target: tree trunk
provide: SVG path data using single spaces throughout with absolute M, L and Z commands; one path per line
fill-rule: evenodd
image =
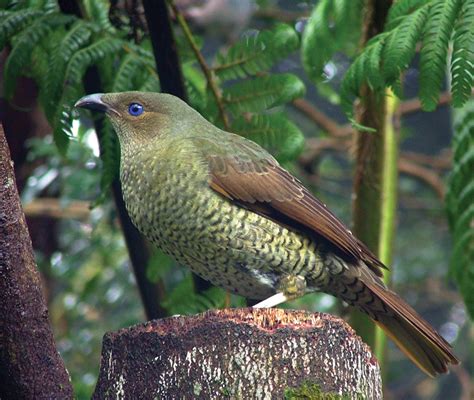
M 124 399 L 129 398 L 152 399 L 256 399 L 293 398 L 326 398 L 321 395 L 327 393 L 343 395 L 349 398 L 382 399 L 380 369 L 370 350 L 344 321 L 331 315 L 274 309 L 227 309 L 207 312 L 196 316 L 180 316 L 157 320 L 130 328 L 106 334 L 103 345 L 99 378 L 93 399 Z M 314 397 L 298 397 L 304 394 Z
M 41 286 L 40 278 L 35 262 L 31 242 L 17 191 L 11 159 L 3 129 L 0 124 L 0 398 L 4 400 L 9 399 L 37 399 L 44 398 L 65 399 L 74 397 L 68 374 L 55 346 L 53 335 L 48 319 L 48 313 Z

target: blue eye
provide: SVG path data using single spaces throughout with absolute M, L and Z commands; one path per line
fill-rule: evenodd
M 142 114 L 144 110 L 142 105 L 138 103 L 131 103 L 128 108 L 128 111 L 130 115 L 134 116 L 138 116 Z

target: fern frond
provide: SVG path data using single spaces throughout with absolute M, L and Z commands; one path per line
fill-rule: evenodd
M 474 231 L 473 227 L 474 221 L 474 176 L 472 172 L 474 168 L 474 100 L 472 99 L 461 109 L 454 111 L 453 164 L 453 168 L 448 181 L 446 202 L 450 225 L 453 236 L 453 250 L 451 258 L 450 272 L 459 286 L 467 308 L 471 316 L 474 317 Z
M 387 17 L 387 21 L 385 29 L 386 31 L 394 29 L 397 25 L 403 21 L 405 17 L 414 12 L 421 7 L 429 3 L 432 0 L 397 0 L 390 8 Z
M 63 83 L 66 71 L 67 65 L 72 58 L 74 54 L 86 44 L 89 43 L 94 27 L 89 23 L 82 20 L 77 20 L 69 29 L 60 42 L 52 50 L 50 58 L 50 67 L 47 74 L 45 87 L 42 96 L 42 101 L 45 112 L 48 119 L 52 120 L 61 96 Z
M 125 55 L 122 60 L 116 72 L 112 87 L 112 92 L 121 92 L 125 91 L 136 90 L 137 88 L 133 86 L 133 77 L 137 74 L 141 72 L 142 63 L 141 59 L 130 53 Z
M 75 17 L 61 14 L 49 14 L 38 19 L 29 27 L 22 31 L 14 41 L 13 48 L 6 61 L 4 73 L 4 87 L 6 99 L 10 99 L 13 95 L 16 85 L 17 78 L 29 64 L 33 49 L 41 39 L 48 35 L 56 26 L 66 24 L 72 21 Z
M 296 159 L 303 149 L 305 140 L 303 134 L 297 126 L 291 122 L 285 114 L 281 113 L 272 114 L 254 115 L 249 118 L 243 117 L 236 118 L 233 122 L 231 127 L 233 132 L 256 142 L 265 148 L 281 162 L 292 161 Z
M 155 75 L 149 75 L 145 80 L 138 90 L 140 91 L 147 92 L 160 92 L 160 85 L 158 77 Z
M 263 31 L 254 36 L 247 36 L 236 43 L 228 50 L 226 54 L 219 54 L 213 69 L 217 76 L 222 80 L 230 80 L 254 75 L 259 72 L 267 70 L 277 61 L 285 57 L 298 48 L 299 40 L 297 33 L 291 26 L 281 24 L 271 30 Z
M 452 101 L 453 107 L 460 107 L 467 101 L 471 94 L 474 76 L 474 2 L 464 0 L 460 11 L 453 38 L 453 51 L 451 59 L 451 81 Z
M 104 124 L 101 130 L 97 132 L 100 150 L 100 157 L 102 161 L 102 170 L 100 184 L 102 195 L 101 197 L 105 197 L 104 195 L 108 192 L 114 179 L 118 177 L 120 164 L 120 148 L 117 137 L 108 119 L 104 119 Z
M 259 112 L 291 101 L 304 95 L 305 91 L 305 85 L 299 78 L 291 74 L 275 74 L 267 76 L 259 77 L 253 79 L 239 82 L 223 90 L 223 99 L 227 110 L 235 115 L 242 112 Z
M 0 24 L 0 50 L 2 50 L 9 39 L 29 24 L 36 18 L 40 17 L 44 14 L 42 11 L 33 9 L 27 9 L 25 10 L 20 10 L 9 14 Z
M 383 72 L 384 78 L 390 85 L 399 78 L 400 73 L 408 67 L 414 56 L 416 51 L 416 46 L 419 41 L 427 19 L 429 11 L 429 5 L 420 8 L 404 18 L 398 26 L 387 35 L 383 51 Z
M 70 128 L 72 120 L 70 113 L 72 106 L 82 93 L 82 78 L 87 67 L 97 62 L 108 55 L 114 54 L 123 47 L 123 41 L 113 38 L 102 38 L 85 48 L 76 52 L 68 64 L 66 70 L 63 91 L 58 107 L 53 118 L 52 125 L 54 129 L 53 136 L 59 150 L 63 153 L 67 150 L 68 136 L 70 132 Z
M 451 37 L 454 25 L 462 0 L 435 0 L 431 5 L 423 36 L 423 44 L 420 57 L 420 89 L 419 94 L 423 109 L 429 111 L 436 108 L 440 91 L 445 77 L 447 54 L 449 41 Z
M 193 282 L 190 274 L 187 274 L 185 278 L 176 286 L 161 304 L 167 311 L 171 315 L 178 314 L 183 315 L 199 313 L 210 309 L 221 308 L 224 306 L 225 298 L 225 291 L 216 287 L 213 287 L 199 294 L 194 292 Z
M 107 36 L 106 38 L 100 39 L 91 44 L 91 45 L 76 52 L 68 64 L 65 75 L 66 85 L 77 85 L 81 80 L 86 68 L 90 65 L 105 57 L 106 55 L 113 54 L 122 48 L 123 42 L 119 39 L 112 38 Z

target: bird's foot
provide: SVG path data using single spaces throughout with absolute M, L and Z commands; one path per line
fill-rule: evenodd
M 286 275 L 280 280 L 279 289 L 278 293 L 260 302 L 253 306 L 253 308 L 268 308 L 273 307 L 290 300 L 303 296 L 306 292 L 306 280 L 303 276 L 297 275 Z

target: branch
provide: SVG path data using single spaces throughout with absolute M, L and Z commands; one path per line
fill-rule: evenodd
M 162 91 L 176 96 L 187 102 L 187 97 L 182 72 L 172 28 L 168 13 L 168 9 L 164 0 L 143 0 L 143 4 L 148 30 L 152 44 L 158 75 L 160 79 L 160 86 Z
M 404 173 L 416 178 L 429 185 L 435 192 L 440 200 L 444 200 L 444 184 L 442 180 L 439 175 L 435 172 L 403 157 L 398 160 L 398 166 L 399 172 Z
M 417 98 L 407 100 L 401 103 L 399 109 L 400 114 L 403 115 L 415 112 L 422 110 L 422 106 L 421 101 Z M 438 106 L 442 105 L 447 104 L 451 101 L 452 96 L 449 92 L 445 92 L 440 95 L 438 102 Z
M 173 11 L 180 26 L 188 42 L 191 47 L 200 66 L 204 74 L 215 99 L 218 108 L 219 114 L 223 122 L 224 128 L 228 131 L 230 128 L 228 118 L 225 112 L 221 94 L 216 82 L 216 80 L 213 72 L 206 62 L 197 45 L 194 40 L 194 38 L 184 18 L 178 9 L 173 3 L 172 0 L 168 0 L 168 2 Z
M 338 137 L 342 137 L 347 136 L 348 132 L 339 124 L 334 120 L 322 112 L 311 103 L 304 99 L 297 99 L 293 101 L 293 105 L 302 112 L 310 119 L 314 122 L 322 129 L 332 136 Z M 351 126 L 350 133 L 353 131 Z
M 53 334 L 48 318 L 48 312 L 42 290 L 40 276 L 34 258 L 33 250 L 24 215 L 22 211 L 14 176 L 13 166 L 2 126 L 0 124 L 0 367 L 0 399 L 73 398 L 73 391 L 68 373 L 60 357 L 55 345 Z
M 23 206 L 24 212 L 27 217 L 47 217 L 59 219 L 68 219 L 87 220 L 90 215 L 90 209 L 89 202 L 85 201 L 73 201 L 63 204 L 58 198 L 37 198 Z

